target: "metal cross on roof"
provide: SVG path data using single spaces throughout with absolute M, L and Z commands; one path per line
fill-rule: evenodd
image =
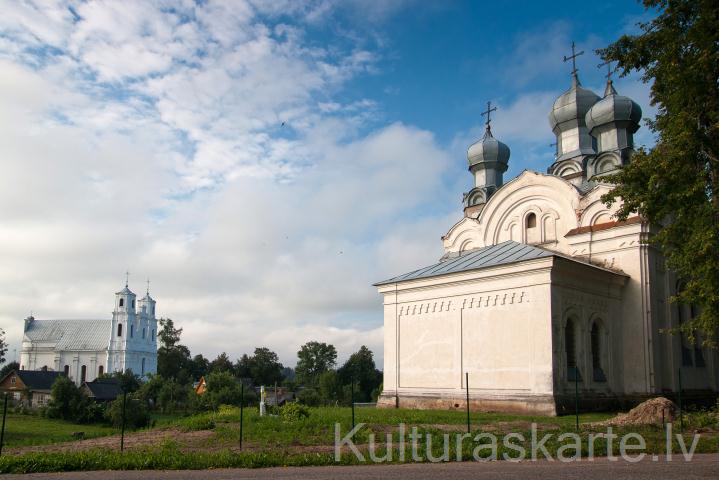
M 128 287 L 129 281 L 129 276 L 130 272 L 128 271 L 126 271 L 126 287 Z
M 146 292 L 148 296 L 149 295 L 150 281 L 149 277 L 146 282 L 147 284 L 147 288 Z
M 572 60 L 572 67 L 573 65 L 572 74 L 576 75 L 577 71 L 578 71 L 576 67 L 576 57 L 580 56 L 580 55 L 584 54 L 584 50 L 577 53 L 575 50 L 575 43 L 573 40 L 572 45 L 572 55 L 570 56 L 564 56 L 564 62 L 567 62 L 568 60 Z
M 484 116 L 486 115 L 487 119 L 486 119 L 485 124 L 488 128 L 489 127 L 491 120 L 490 116 L 491 112 L 496 111 L 497 107 L 496 106 L 492 108 L 491 105 L 491 101 L 487 101 L 487 110 L 483 112 L 481 112 L 481 115 Z
M 609 82 L 611 79 L 611 77 L 616 70 L 616 68 L 612 69 L 611 66 L 612 61 L 608 59 L 608 61 L 598 64 L 598 68 L 604 67 L 602 66 L 607 66 L 607 73 L 605 76 Z

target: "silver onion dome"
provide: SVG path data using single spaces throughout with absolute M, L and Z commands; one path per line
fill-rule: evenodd
M 493 163 L 497 163 L 507 166 L 510 155 L 510 150 L 508 146 L 494 138 L 488 125 L 482 139 L 471 145 L 468 150 L 467 155 L 470 170 L 481 164 Z
M 549 122 L 552 129 L 556 134 L 557 129 L 562 130 L 566 128 L 573 128 L 584 122 L 586 114 L 595 103 L 600 100 L 600 97 L 590 90 L 583 88 L 576 74 L 572 75 L 572 86 L 555 101 L 549 115 Z
M 586 114 L 585 119 L 586 125 L 590 133 L 597 127 L 611 123 L 627 125 L 627 129 L 632 133 L 637 132 L 642 116 L 642 112 L 640 106 L 628 97 L 617 94 L 611 81 L 608 81 L 604 98 L 592 106 Z

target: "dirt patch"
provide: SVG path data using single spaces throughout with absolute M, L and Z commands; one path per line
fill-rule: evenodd
M 174 441 L 180 444 L 196 444 L 209 438 L 215 433 L 209 430 L 185 432 L 172 428 L 125 433 L 124 445 L 126 449 L 150 446 L 157 446 L 166 441 Z M 60 452 L 77 451 L 98 448 L 112 450 L 120 450 L 121 435 L 112 435 L 98 438 L 44 445 L 11 448 L 7 449 L 8 453 L 19 454 L 33 452 Z
M 677 406 L 670 400 L 664 397 L 658 397 L 646 401 L 624 414 L 620 414 L 613 418 L 602 422 L 595 423 L 594 425 L 603 426 L 610 426 L 659 425 L 663 423 L 673 422 L 676 417 L 678 410 Z

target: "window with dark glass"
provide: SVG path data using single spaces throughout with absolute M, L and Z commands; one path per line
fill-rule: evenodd
M 596 321 L 592 326 L 591 335 L 591 342 L 593 374 L 593 380 L 596 382 L 606 382 L 606 377 L 603 371 L 602 364 L 602 333 L 599 325 Z
M 534 213 L 530 213 L 527 217 L 526 222 L 526 227 L 528 228 L 532 228 L 536 227 L 537 219 L 536 221 L 536 216 Z
M 569 381 L 581 380 L 581 375 L 578 369 L 576 353 L 576 348 L 575 327 L 573 319 L 569 318 L 565 328 L 565 344 L 566 362 L 568 378 Z

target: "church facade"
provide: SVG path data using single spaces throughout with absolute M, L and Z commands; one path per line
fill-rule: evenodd
M 115 294 L 115 304 L 111 319 L 101 320 L 39 320 L 31 316 L 25 319 L 20 361 L 20 370 L 38 370 L 45 369 L 64 373 L 78 385 L 92 381 L 104 373 L 131 371 L 143 377 L 157 372 L 157 320 L 155 316 L 156 301 L 148 293 L 138 301 L 126 283 L 124 289 Z
M 526 170 L 506 184 L 503 179 L 511 149 L 492 135 L 488 106 L 485 136 L 468 148 L 468 161 L 475 185 L 464 197 L 464 216 L 442 238 L 445 255 L 434 264 L 376 284 L 384 303 L 384 383 L 378 406 L 414 408 L 465 408 L 467 391 L 472 409 L 556 415 L 573 410 L 576 387 L 583 410 L 633 403 L 655 395 L 675 395 L 680 387 L 685 394 L 715 394 L 719 386 L 719 359 L 716 351 L 705 349 L 681 336 L 662 333 L 697 314 L 692 307 L 669 302 L 682 284 L 666 266 L 660 252 L 645 242 L 653 228 L 636 215 L 620 223 L 614 216 L 618 204 L 608 207 L 600 198 L 612 188 L 600 179 L 631 162 L 633 135 L 639 127 L 641 109 L 634 101 L 617 93 L 610 79 L 602 98 L 582 86 L 574 68 L 571 87 L 555 101 L 548 120 L 557 142 L 555 161 L 544 174 Z

